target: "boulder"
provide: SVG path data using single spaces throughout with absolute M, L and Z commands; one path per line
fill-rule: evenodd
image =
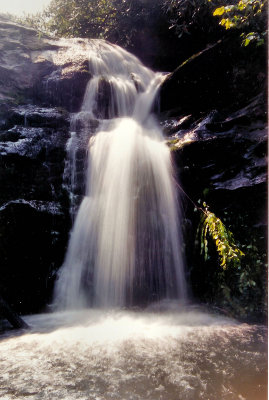
M 44 35 L 40 36 L 38 32 L 33 29 L 15 23 L 0 15 L 0 116 L 6 113 L 6 106 L 2 104 L 29 104 L 33 103 L 45 106 L 56 106 L 65 108 L 71 112 L 78 111 L 82 102 L 86 85 L 90 77 L 87 51 L 85 47 L 86 40 L 71 40 L 56 40 Z
M 227 38 L 218 40 L 216 43 L 211 44 L 185 61 L 175 69 L 172 73 L 168 75 L 161 87 L 160 93 L 161 103 L 161 111 L 166 112 L 170 115 L 180 115 L 183 113 L 193 113 L 208 112 L 213 109 L 235 111 L 248 103 L 266 87 L 266 49 L 262 48 L 246 48 L 241 46 L 240 42 L 241 38 L 237 36 L 237 33 L 231 33 Z

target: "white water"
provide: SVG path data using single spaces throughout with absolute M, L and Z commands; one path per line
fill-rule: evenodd
M 176 311 L 178 305 L 165 304 L 162 311 L 148 309 L 141 312 L 112 310 L 108 311 L 95 309 L 25 317 L 26 322 L 32 326 L 31 332 L 8 332 L 0 338 L 0 400 L 22 399 L 33 400 L 217 400 L 266 400 L 266 332 L 265 327 L 238 323 L 227 318 L 207 314 L 197 309 L 185 309 L 180 314 Z
M 77 308 L 89 305 L 111 307 L 145 303 L 163 298 L 177 298 L 184 301 L 186 297 L 186 288 L 181 251 L 182 244 L 179 224 L 178 205 L 173 180 L 173 174 L 169 151 L 164 142 L 161 130 L 151 112 L 159 85 L 163 78 L 161 74 L 156 74 L 143 66 L 138 59 L 116 46 L 97 40 L 89 43 L 89 64 L 92 75 L 87 87 L 80 113 L 74 115 L 71 124 L 71 137 L 68 143 L 68 165 L 71 178 L 71 189 L 77 186 L 78 143 L 88 141 L 88 171 L 86 177 L 86 192 L 77 214 L 71 236 L 65 261 L 60 271 L 55 292 L 55 301 L 57 306 L 63 309 Z M 76 208 L 72 202 L 72 212 Z

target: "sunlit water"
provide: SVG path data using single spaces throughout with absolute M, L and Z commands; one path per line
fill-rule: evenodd
M 85 194 L 80 205 L 71 234 L 65 261 L 60 271 L 55 291 L 55 305 L 62 310 L 87 306 L 108 307 L 120 307 L 147 303 L 161 299 L 179 299 L 183 301 L 186 297 L 186 287 L 183 264 L 179 205 L 176 194 L 169 149 L 166 145 L 159 125 L 152 114 L 152 109 L 159 86 L 163 79 L 162 74 L 153 72 L 141 64 L 137 58 L 117 46 L 108 44 L 100 39 L 88 43 L 89 68 L 92 75 L 86 89 L 81 111 L 72 117 L 70 139 L 67 146 L 66 172 L 70 177 L 70 191 L 74 194 L 79 183 L 77 167 L 82 163 L 87 171 L 85 175 Z M 83 163 L 82 146 L 88 148 L 88 161 Z M 71 198 L 71 214 L 75 212 L 74 199 Z
M 32 327 L 32 331 L 6 333 L 0 342 L 0 400 L 20 399 L 77 400 L 147 400 L 266 400 L 266 331 L 264 326 L 241 324 L 227 318 L 214 316 L 195 309 L 189 309 L 178 313 L 176 304 L 173 309 L 136 311 L 102 311 L 94 309 L 86 311 L 77 311 L 33 316 L 25 318 Z

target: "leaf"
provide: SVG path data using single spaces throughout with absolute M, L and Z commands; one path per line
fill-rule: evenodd
M 249 39 L 245 39 L 243 42 L 243 44 L 245 47 L 249 45 L 250 41 Z
M 223 6 L 221 7 L 220 7 L 214 10 L 216 11 L 213 12 L 213 16 L 219 16 L 223 15 L 225 11 L 225 7 Z
M 235 23 L 231 20 L 233 19 L 228 18 L 224 18 L 220 21 L 220 25 L 224 26 L 227 30 L 233 27 L 235 27 Z
M 243 1 L 239 1 L 238 6 L 237 6 L 240 11 L 244 10 L 247 6 L 247 3 Z

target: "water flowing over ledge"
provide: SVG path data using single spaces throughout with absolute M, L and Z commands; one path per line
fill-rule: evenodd
M 163 298 L 180 298 L 183 302 L 186 298 L 186 286 L 183 268 L 182 243 L 177 199 L 173 181 L 173 174 L 169 150 L 166 146 L 159 125 L 151 113 L 159 86 L 163 79 L 163 74 L 154 73 L 142 65 L 137 58 L 118 47 L 99 40 L 89 42 L 88 54 L 91 77 L 87 86 L 81 111 L 73 115 L 71 123 L 71 133 L 67 148 L 68 154 L 66 170 L 70 177 L 70 187 L 71 195 L 75 193 L 78 180 L 77 165 L 82 161 L 87 167 L 85 194 L 77 213 L 64 264 L 60 272 L 55 292 L 55 302 L 58 307 L 66 309 L 83 307 L 92 304 L 105 307 L 122 306 L 147 303 Z M 88 146 L 88 163 L 79 158 L 78 142 L 82 142 Z M 75 194 L 71 199 L 71 212 L 75 211 Z

